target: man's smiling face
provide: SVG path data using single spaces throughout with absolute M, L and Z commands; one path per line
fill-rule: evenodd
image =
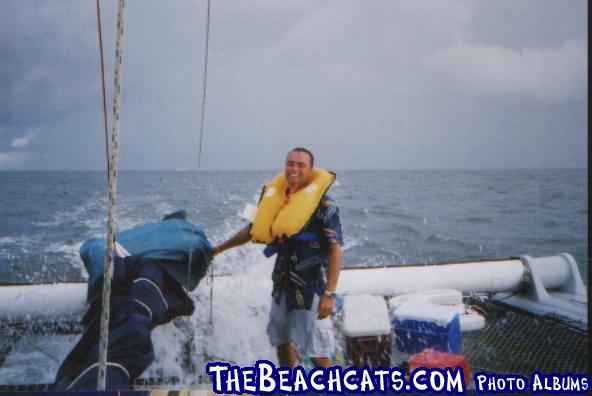
M 285 173 L 290 189 L 301 189 L 310 183 L 313 175 L 313 169 L 310 156 L 305 152 L 293 151 L 288 153 L 285 164 Z

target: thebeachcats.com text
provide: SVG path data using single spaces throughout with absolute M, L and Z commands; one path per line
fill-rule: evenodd
M 276 367 L 271 361 L 260 360 L 252 367 L 233 366 L 227 363 L 215 362 L 206 364 L 206 372 L 212 379 L 213 391 L 218 394 L 268 394 L 277 393 L 294 395 L 307 393 L 332 394 L 360 394 L 426 392 L 449 394 L 466 394 L 467 386 L 462 368 L 417 368 L 407 375 L 405 371 L 397 367 L 386 368 L 350 367 L 344 368 L 337 366 L 326 368 L 314 368 L 308 372 L 301 366 L 293 368 Z M 475 392 L 486 394 L 505 394 L 530 392 L 535 393 L 587 393 L 590 389 L 590 379 L 587 375 L 575 374 L 560 375 L 556 374 L 545 375 L 535 371 L 530 378 L 519 375 L 499 375 L 482 372 L 475 373 L 473 379 Z

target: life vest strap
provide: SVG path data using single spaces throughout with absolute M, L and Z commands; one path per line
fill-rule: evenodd
M 320 238 L 317 234 L 310 232 L 303 232 L 298 234 L 297 234 L 290 238 L 290 240 L 301 242 L 319 242 Z M 275 242 L 274 243 L 267 245 L 265 249 L 263 250 L 263 254 L 268 258 L 276 254 L 280 247 L 280 243 Z

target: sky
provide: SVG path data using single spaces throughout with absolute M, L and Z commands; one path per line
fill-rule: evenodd
M 587 5 L 585 0 L 363 0 L 320 1 L 312 0 L 211 0 L 208 67 L 201 169 L 281 169 L 287 151 L 300 145 L 313 151 L 318 165 L 331 169 L 440 169 L 587 168 Z M 106 164 L 95 0 L 0 0 L 0 170 L 105 170 Z M 207 0 L 126 0 L 123 39 L 119 168 L 146 170 L 194 170 L 198 167 L 207 11 Z M 111 127 L 117 0 L 101 0 L 109 121 Z

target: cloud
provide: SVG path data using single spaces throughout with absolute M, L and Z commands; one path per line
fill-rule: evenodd
M 28 153 L 24 152 L 0 152 L 0 169 L 12 169 L 16 166 L 20 166 L 24 164 L 28 158 Z
M 13 138 L 11 143 L 11 147 L 14 148 L 23 148 L 29 146 L 32 142 L 38 135 L 39 134 L 39 130 L 37 129 L 35 130 L 30 132 L 24 135 L 24 136 Z
M 439 77 L 453 83 L 454 87 L 471 92 L 495 95 L 514 95 L 527 96 L 545 103 L 558 103 L 584 97 L 586 86 L 582 83 L 586 81 L 587 71 L 586 44 L 582 41 L 567 41 L 561 45 L 553 47 L 528 47 L 518 50 L 492 45 L 469 45 L 463 44 L 447 47 L 425 56 L 421 60 L 422 66 Z
M 0 85 L 3 93 L 0 97 L 0 125 L 14 127 L 41 125 L 57 122 L 84 107 L 88 107 L 98 90 L 97 75 L 96 27 L 92 4 L 58 2 L 46 3 L 24 1 L 22 2 L 4 2 L 0 8 L 0 15 L 4 16 L 0 29 Z M 62 20 L 77 20 L 76 24 L 62 24 Z
M 459 155 L 481 157 L 468 148 L 470 136 L 479 136 L 471 148 L 490 138 L 485 157 L 492 158 L 507 146 L 490 136 L 507 130 L 508 140 L 538 136 L 555 136 L 563 130 L 572 152 L 585 142 L 586 37 L 585 4 L 582 0 L 557 5 L 553 0 L 498 1 L 494 2 L 459 0 L 384 0 L 335 2 L 252 0 L 241 2 L 221 0 L 211 6 L 203 168 L 272 168 L 282 161 L 284 151 L 295 145 L 307 145 L 335 167 L 444 166 Z M 25 169 L 51 169 L 104 168 L 104 145 L 95 2 L 21 0 L 0 5 L 6 24 L 0 24 L 0 90 L 0 152 L 30 151 Z M 120 168 L 194 168 L 199 139 L 205 29 L 206 2 L 175 0 L 163 15 L 160 2 L 154 0 L 127 5 L 123 61 Z M 102 8 L 108 105 L 112 101 L 114 52 L 117 2 L 106 2 Z M 433 160 L 435 153 L 447 152 L 438 163 Z M 389 151 L 393 147 L 400 151 L 395 157 Z M 577 162 L 586 163 L 585 151 Z M 37 128 L 38 136 L 28 135 Z

